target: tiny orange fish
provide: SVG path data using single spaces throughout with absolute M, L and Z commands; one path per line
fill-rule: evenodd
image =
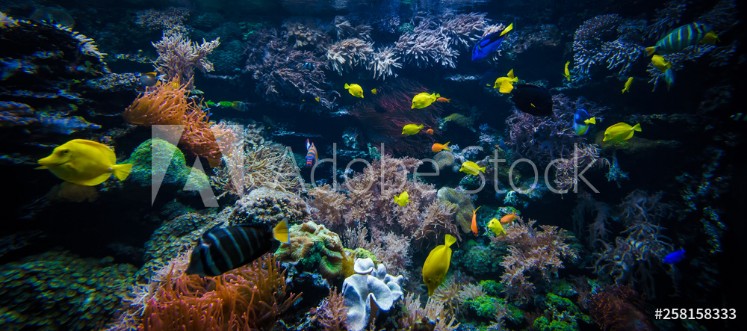
M 510 214 L 505 215 L 500 219 L 500 223 L 504 225 L 509 224 L 516 220 L 518 217 L 519 216 L 514 213 L 510 213 Z
M 439 97 L 435 100 L 438 102 L 446 102 L 446 103 L 450 102 L 450 99 L 443 97 Z
M 472 218 L 471 229 L 474 235 L 477 236 L 478 234 L 478 229 L 476 219 L 476 215 L 477 209 L 478 211 L 481 206 L 474 210 L 473 209 L 473 214 Z
M 448 142 L 444 144 L 436 143 L 435 142 L 432 146 L 432 152 L 437 153 L 443 150 L 450 151 L 450 149 L 447 145 L 451 142 Z
M 433 135 L 434 134 L 434 130 L 431 128 L 428 129 L 424 132 L 429 135 Z

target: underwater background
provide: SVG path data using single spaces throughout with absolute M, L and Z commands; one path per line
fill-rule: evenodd
M 740 270 L 744 263 L 747 184 L 744 142 L 747 122 L 744 4 L 735 0 L 602 1 L 344 1 L 205 1 L 0 1 L 0 177 L 3 189 L 0 245 L 0 330 L 742 330 L 740 304 L 745 289 Z

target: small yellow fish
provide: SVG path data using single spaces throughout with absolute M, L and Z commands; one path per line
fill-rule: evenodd
M 470 174 L 468 175 L 478 176 L 480 172 L 485 173 L 486 167 L 480 167 L 479 165 L 472 161 L 465 161 L 464 164 L 463 162 L 459 171 L 465 173 Z
M 456 238 L 449 234 L 445 234 L 445 244 L 437 246 L 431 250 L 424 263 L 422 271 L 423 280 L 428 289 L 428 295 L 431 296 L 436 288 L 442 283 L 449 269 L 452 252 L 450 246 L 456 242 Z
M 656 54 L 655 56 L 654 54 L 651 60 L 652 65 L 664 73 L 666 70 L 671 68 L 671 63 L 664 58 L 663 56 Z
M 420 109 L 428 107 L 441 96 L 437 93 L 433 93 L 421 92 L 413 97 L 411 109 Z
M 514 75 L 513 68 L 507 74 L 507 75 L 503 77 L 499 77 L 495 80 L 493 88 L 495 89 L 499 89 L 499 92 L 503 94 L 509 94 L 513 89 L 513 83 L 518 82 L 518 78 Z
M 403 127 L 402 131 L 402 135 L 408 135 L 406 136 L 414 135 L 418 133 L 424 128 L 424 124 L 407 124 Z
M 94 141 L 82 139 L 73 139 L 55 148 L 53 152 L 48 156 L 38 160 L 40 166 L 36 169 L 48 169 L 56 176 L 68 182 L 80 185 L 89 186 L 94 186 L 100 184 L 109 178 L 112 174 L 121 181 L 125 180 L 131 172 L 132 164 L 116 164 L 116 157 L 114 153 L 108 146 Z
M 320 102 L 320 97 L 318 96 L 313 99 L 317 102 Z
M 447 145 L 451 142 L 446 142 L 445 144 L 435 143 L 432 146 L 432 152 L 437 153 L 442 151 L 443 150 L 450 151 L 450 149 Z
M 564 77 L 568 80 L 566 81 L 571 81 L 571 77 L 569 69 L 570 60 L 565 63 L 564 70 Z
M 398 195 L 395 195 L 394 198 L 395 203 L 402 207 L 406 206 L 409 202 L 409 195 L 407 191 L 404 191 Z
M 629 77 L 626 82 L 625 81 L 624 87 L 621 92 L 622 94 L 629 92 L 630 86 L 631 86 L 633 81 L 633 77 Z
M 497 236 L 506 235 L 506 232 L 502 225 L 502 224 L 498 219 L 494 218 L 488 222 L 487 227 Z
M 603 142 L 612 142 L 612 143 L 625 141 L 632 138 L 635 132 L 641 132 L 640 124 L 636 124 L 633 126 L 623 122 L 619 122 L 609 127 L 605 130 L 604 135 Z
M 374 88 L 369 91 L 374 95 L 376 95 L 378 92 L 376 88 Z
M 344 87 L 352 96 L 360 98 L 364 98 L 363 91 L 362 87 L 358 84 L 350 84 L 344 83 Z

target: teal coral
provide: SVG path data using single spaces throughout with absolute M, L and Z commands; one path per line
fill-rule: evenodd
M 296 268 L 300 271 L 318 272 L 327 280 L 340 279 L 344 277 L 343 263 L 344 249 L 339 236 L 322 225 L 310 221 L 306 223 L 290 226 L 290 244 L 282 244 L 275 253 L 279 261 L 284 262 L 292 262 L 296 263 Z
M 37 330 L 98 330 L 103 328 L 115 314 L 126 294 L 135 272 L 134 266 L 123 264 L 113 264 L 105 259 L 100 261 L 79 258 L 67 252 L 48 252 L 43 254 L 29 257 L 19 262 L 8 263 L 0 267 L 0 278 L 3 285 L 0 292 L 0 323 L 4 330 L 32 329 Z
M 455 251 L 452 260 L 453 264 L 460 267 L 466 272 L 477 277 L 487 277 L 493 275 L 499 275 L 502 269 L 501 264 L 506 251 L 505 247 L 498 248 L 493 246 L 486 246 L 474 240 L 469 240 L 464 245 L 462 249 Z
M 207 176 L 200 170 L 187 167 L 184 155 L 176 146 L 162 139 L 154 138 L 141 143 L 123 163 L 129 163 L 134 164 L 130 175 L 129 180 L 143 187 L 151 187 L 154 177 L 159 178 L 163 178 L 162 185 L 173 186 L 181 188 L 189 183 L 192 190 L 198 191 L 210 188 L 209 180 Z M 157 169 L 153 169 L 154 162 L 157 166 Z

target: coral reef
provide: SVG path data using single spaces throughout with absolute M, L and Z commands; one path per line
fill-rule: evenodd
M 333 44 L 328 48 L 326 56 L 330 66 L 336 72 L 341 75 L 345 72 L 351 71 L 356 67 L 364 67 L 368 64 L 368 59 L 373 56 L 374 51 L 373 50 L 372 43 L 356 38 L 352 38 L 339 41 Z
M 606 14 L 596 16 L 583 22 L 575 32 L 573 45 L 574 59 L 572 73 L 573 81 L 582 81 L 592 79 L 600 66 L 604 66 L 608 71 L 615 71 L 616 75 L 622 79 L 629 76 L 633 63 L 643 55 L 643 49 L 641 37 L 645 30 L 645 22 L 626 20 L 616 14 Z
M 470 196 L 462 191 L 448 187 L 443 187 L 438 190 L 437 195 L 438 199 L 448 207 L 455 211 L 454 216 L 455 221 L 459 226 L 463 233 L 469 233 L 471 224 L 472 213 L 475 208 L 471 200 Z
M 344 304 L 344 297 L 336 289 L 332 289 L 328 297 L 326 297 L 312 313 L 316 322 L 325 331 L 347 331 L 347 309 Z
M 423 19 L 412 31 L 401 35 L 395 44 L 395 47 L 402 56 L 404 63 L 408 64 L 412 64 L 419 68 L 425 68 L 437 66 L 456 68 L 456 59 L 459 53 L 455 50 L 449 47 L 451 38 L 443 34 L 437 23 L 428 19 Z
M 387 274 L 386 267 L 380 263 L 377 267 L 371 259 L 356 259 L 355 264 L 355 274 L 345 279 L 342 289 L 342 295 L 344 298 L 344 305 L 348 310 L 346 319 L 349 330 L 358 331 L 366 329 L 371 315 L 372 307 L 375 303 L 378 312 L 388 312 L 393 306 L 396 301 L 400 299 L 403 295 L 399 282 L 402 280 L 402 276 L 394 276 Z
M 39 330 L 91 330 L 103 328 L 116 313 L 121 300 L 125 297 L 135 271 L 135 267 L 124 264 L 114 264 L 106 259 L 99 260 L 83 259 L 66 252 L 49 251 L 40 255 L 30 256 L 20 261 L 8 263 L 0 267 L 0 275 L 3 285 L 0 289 L 0 303 L 3 307 L 0 313 L 0 322 L 5 329 L 16 330 L 31 328 Z
M 459 325 L 456 320 L 453 314 L 448 314 L 442 303 L 436 300 L 428 299 L 425 306 L 421 306 L 421 302 L 420 297 L 416 297 L 413 293 L 409 293 L 403 298 L 404 313 L 398 320 L 400 327 L 411 330 L 453 331 L 457 329 Z
M 166 80 L 175 80 L 178 82 L 187 83 L 187 88 L 191 90 L 194 77 L 194 73 L 195 67 L 203 72 L 210 72 L 214 70 L 213 65 L 207 58 L 210 53 L 220 45 L 220 37 L 207 43 L 205 40 L 200 44 L 193 42 L 186 36 L 177 30 L 170 33 L 165 33 L 160 41 L 153 44 L 158 53 L 158 57 L 155 62 L 156 71 L 162 74 L 166 75 Z
M 436 199 L 436 192 L 433 186 L 408 178 L 408 174 L 414 173 L 421 162 L 411 158 L 398 159 L 384 156 L 379 160 L 374 162 L 359 173 L 347 179 L 342 187 L 346 189 L 345 193 L 337 192 L 334 187 L 324 186 L 311 189 L 308 202 L 312 209 L 313 218 L 334 231 L 342 233 L 345 227 L 355 229 L 366 229 L 372 238 L 367 239 L 365 234 L 361 236 L 355 242 L 372 252 L 397 273 L 405 272 L 409 259 L 409 251 L 407 247 L 411 243 L 434 242 L 446 233 L 456 234 L 457 230 L 452 218 L 451 211 L 447 208 L 440 206 L 441 202 Z M 393 196 L 407 190 L 410 202 L 405 206 L 399 206 L 394 202 Z M 379 252 L 386 252 L 391 259 L 383 258 Z M 351 248 L 357 247 L 350 242 L 345 243 Z
M 287 293 L 285 282 L 285 275 L 272 255 L 265 255 L 250 265 L 238 268 L 220 276 L 210 277 L 203 277 L 170 272 L 163 278 L 154 294 L 147 302 L 144 309 L 141 328 L 148 330 L 209 330 L 220 329 L 243 330 L 270 330 L 281 316 L 299 299 L 301 294 Z
M 297 270 L 301 272 L 306 271 L 317 272 L 330 281 L 337 279 L 341 279 L 345 276 L 343 271 L 343 260 L 345 253 L 339 236 L 322 225 L 321 226 L 311 221 L 301 224 L 292 225 L 289 231 L 291 240 L 289 244 L 283 243 L 275 253 L 276 258 L 281 262 L 292 262 Z
M 595 272 L 601 277 L 610 277 L 616 284 L 630 285 L 648 295 L 655 296 L 654 275 L 656 269 L 661 267 L 661 262 L 665 255 L 673 250 L 670 240 L 662 234 L 664 229 L 660 224 L 662 220 L 669 216 L 671 206 L 661 201 L 662 193 L 650 195 L 643 191 L 637 189 L 626 196 L 619 206 L 621 222 L 626 226 L 611 243 L 603 242 L 601 250 L 595 253 L 597 259 L 594 265 Z
M 540 225 L 539 230 L 534 227 L 535 221 L 531 220 L 525 221 L 517 220 L 508 228 L 506 236 L 496 237 L 491 240 L 508 244 L 508 253 L 501 264 L 505 270 L 501 277 L 501 282 L 508 298 L 524 301 L 529 300 L 539 281 L 549 281 L 553 276 L 557 277 L 558 270 L 564 267 L 562 260 L 575 260 L 578 252 L 566 242 L 572 237 L 567 231 L 554 226 Z
M 605 330 L 654 330 L 646 313 L 638 307 L 641 303 L 638 294 L 630 288 L 625 286 L 614 285 L 606 287 L 589 296 L 590 315 L 599 326 Z
M 192 168 L 187 166 L 184 155 L 177 147 L 162 139 L 155 138 L 149 139 L 142 143 L 133 151 L 128 159 L 122 162 L 134 165 L 128 179 L 128 183 L 134 183 L 141 187 L 151 187 L 151 185 L 156 185 L 161 189 L 167 188 L 171 190 L 181 189 L 188 183 L 198 191 L 206 189 L 210 189 L 210 183 L 208 177 L 201 170 Z M 160 183 L 156 184 L 157 179 L 161 179 Z
M 309 216 L 309 208 L 304 200 L 297 195 L 262 187 L 260 187 L 241 197 L 235 204 L 233 210 L 229 215 L 227 220 L 232 225 L 263 225 L 272 227 L 282 221 L 286 221 L 289 224 L 300 223 L 306 221 Z M 303 227 L 303 231 L 308 230 L 310 227 Z

